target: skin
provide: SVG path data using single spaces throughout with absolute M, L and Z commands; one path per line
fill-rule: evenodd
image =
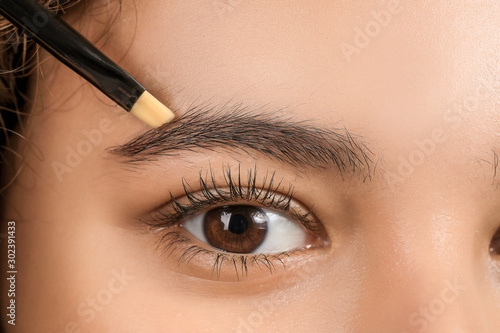
M 179 115 L 195 104 L 265 106 L 269 109 L 283 109 L 279 114 L 327 128 L 345 127 L 362 138 L 372 151 L 377 167 L 366 182 L 359 174 L 342 178 L 334 168 L 297 170 L 255 154 L 201 151 L 130 168 L 106 149 L 126 142 L 149 128 L 123 112 L 76 75 L 47 56 L 38 83 L 32 119 L 23 133 L 31 143 L 20 141 L 16 148 L 27 162 L 20 176 L 7 192 L 3 222 L 16 221 L 17 258 L 16 326 L 6 325 L 9 332 L 457 332 L 495 332 L 500 330 L 500 257 L 489 252 L 489 245 L 500 223 L 499 177 L 494 171 L 494 151 L 500 149 L 496 70 L 498 66 L 498 5 L 493 1 L 451 3 L 447 1 L 417 2 L 403 1 L 392 7 L 391 2 L 273 1 L 218 1 L 124 1 L 120 16 L 102 39 L 103 30 L 116 11 L 97 1 L 86 9 L 79 8 L 65 17 Z M 162 233 L 153 232 L 136 220 L 168 202 L 171 195 L 182 196 L 181 177 L 196 185 L 199 171 L 212 167 L 220 180 L 222 164 L 275 171 L 285 185 L 294 184 L 297 201 L 310 208 L 323 224 L 331 244 L 295 254 L 273 274 L 252 265 L 248 277 L 237 283 L 232 267 L 224 266 L 220 281 L 210 279 L 211 264 L 200 260 L 178 267 L 174 256 L 168 259 L 155 247 Z M 100 129 L 104 137 L 78 165 L 58 179 L 51 163 L 65 162 L 67 146 L 75 148 L 86 138 L 81 131 Z M 355 44 L 356 27 L 363 29 L 374 18 L 370 12 L 393 9 L 390 21 L 356 52 L 348 55 L 340 48 Z M 102 119 L 109 119 L 112 125 L 101 130 Z M 2 307 L 7 305 L 5 278 Z

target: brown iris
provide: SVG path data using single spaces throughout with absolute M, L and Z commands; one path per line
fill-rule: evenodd
M 267 218 L 265 213 L 260 208 L 246 205 L 232 205 L 219 207 L 211 210 L 206 213 L 203 222 L 205 235 L 209 244 L 214 247 L 224 251 L 236 253 L 249 253 L 255 250 L 264 240 L 267 232 Z

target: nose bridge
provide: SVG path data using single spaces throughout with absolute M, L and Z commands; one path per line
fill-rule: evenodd
M 419 205 L 407 205 L 398 210 L 398 214 L 388 214 L 385 221 L 379 221 L 371 226 L 367 233 L 368 243 L 377 244 L 367 256 L 368 274 L 371 280 L 367 289 L 372 288 L 373 297 L 377 298 L 380 308 L 387 312 L 378 319 L 396 321 L 401 333 L 418 332 L 472 332 L 470 328 L 480 324 L 481 312 L 481 305 L 475 293 L 474 260 L 474 223 L 468 220 L 474 218 L 465 210 L 457 212 L 445 211 L 441 207 L 429 205 L 429 210 L 419 209 Z M 381 321 L 382 328 L 385 322 Z
M 433 290 L 427 289 L 425 294 L 419 295 L 416 289 L 417 294 L 412 296 L 414 297 L 412 304 L 408 309 L 410 313 L 405 313 L 403 318 L 407 315 L 406 322 L 403 320 L 403 326 L 406 332 L 468 332 L 470 318 L 477 317 L 469 312 L 470 317 L 464 316 L 465 309 L 469 308 L 467 290 L 471 286 L 460 277 L 456 276 L 445 279 L 441 284 L 435 284 Z

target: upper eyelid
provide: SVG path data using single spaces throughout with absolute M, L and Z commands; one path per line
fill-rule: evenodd
M 153 227 L 161 227 L 173 225 L 180 219 L 189 217 L 218 204 L 229 203 L 237 203 L 237 201 L 246 200 L 246 202 L 254 202 L 264 206 L 288 213 L 305 227 L 315 233 L 324 235 L 322 224 L 314 216 L 311 209 L 304 208 L 304 212 L 300 212 L 294 208 L 290 208 L 290 203 L 295 202 L 293 184 L 288 186 L 286 191 L 282 191 L 283 178 L 277 178 L 276 171 L 267 171 L 262 177 L 262 181 L 258 181 L 260 173 L 257 172 L 257 166 L 247 170 L 247 179 L 243 180 L 241 168 L 239 164 L 236 179 L 228 164 L 223 169 L 225 187 L 221 187 L 221 182 L 217 182 L 214 172 L 210 166 L 205 175 L 200 171 L 199 187 L 203 190 L 194 190 L 183 178 L 183 187 L 189 204 L 184 205 L 171 195 L 170 202 L 150 214 L 151 223 L 145 223 Z M 183 207 L 187 207 L 187 211 L 182 211 Z M 166 206 L 171 211 L 166 213 Z M 199 205 L 203 202 L 204 206 Z
M 240 204 L 242 199 L 242 198 L 239 199 L 235 197 L 228 197 L 222 198 L 216 197 L 214 201 L 209 201 L 209 199 L 206 200 L 206 204 L 203 204 L 203 206 L 199 206 L 198 204 L 192 205 L 197 207 L 195 212 L 188 211 L 184 212 L 177 211 L 177 216 L 184 218 L 189 217 L 207 209 L 215 205 L 220 204 Z M 293 212 L 295 211 L 284 206 L 280 207 L 279 203 L 277 204 L 267 203 L 258 199 L 250 199 L 242 202 L 246 204 L 253 203 L 262 205 L 264 207 L 279 209 L 288 212 Z M 189 207 L 193 204 L 184 204 L 180 203 L 178 199 L 172 199 L 171 204 L 175 207 Z M 291 201 L 292 198 L 282 194 L 276 193 L 277 197 L 279 197 L 287 201 Z M 298 214 L 293 214 L 294 216 L 298 216 Z
M 241 171 L 241 167 L 238 165 L 238 175 L 236 180 L 234 177 L 228 164 L 223 170 L 225 186 L 221 186 L 217 181 L 214 172 L 211 167 L 207 171 L 205 177 L 200 170 L 199 177 L 199 190 L 193 190 L 193 187 L 182 178 L 182 184 L 185 197 L 191 206 L 200 206 L 201 201 L 205 201 L 207 207 L 211 204 L 233 202 L 240 200 L 254 201 L 263 204 L 267 202 L 273 206 L 285 211 L 288 210 L 289 204 L 292 199 L 294 194 L 293 185 L 290 184 L 286 192 L 281 191 L 282 179 L 277 182 L 275 180 L 276 171 L 273 171 L 269 177 L 269 172 L 266 172 L 260 185 L 258 184 L 257 179 L 258 175 L 256 165 L 254 168 L 247 171 L 247 180 L 242 182 Z M 171 193 L 171 197 L 170 204 L 179 209 L 186 205 L 181 204 Z M 187 214 L 183 214 L 178 211 L 179 215 L 187 216 Z

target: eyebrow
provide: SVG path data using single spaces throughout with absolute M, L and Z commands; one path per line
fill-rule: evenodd
M 480 158 L 476 159 L 478 160 L 480 166 L 484 166 L 483 162 L 484 163 L 485 163 L 491 167 L 492 176 L 492 180 L 491 184 L 493 188 L 495 191 L 500 189 L 500 156 L 498 148 L 492 146 L 491 150 L 491 154 L 490 159 Z
M 199 106 L 195 106 L 171 122 L 155 130 L 150 130 L 121 145 L 111 147 L 107 150 L 112 154 L 124 157 L 126 163 L 145 163 L 155 161 L 164 157 L 173 157 L 192 152 L 207 151 L 233 153 L 245 153 L 255 158 L 251 153 L 257 153 L 269 159 L 278 161 L 297 168 L 325 168 L 333 164 L 342 174 L 346 172 L 353 173 L 364 169 L 364 180 L 371 177 L 372 161 L 373 154 L 361 137 L 350 133 L 346 128 L 335 128 L 317 127 L 310 121 L 297 121 L 289 116 L 281 116 L 265 110 L 239 106 L 232 108 L 216 109 Z

